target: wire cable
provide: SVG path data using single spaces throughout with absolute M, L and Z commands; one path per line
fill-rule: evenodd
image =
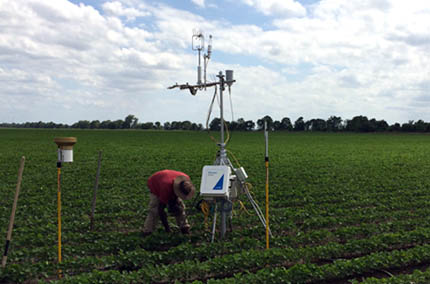
M 217 86 L 215 86 L 215 89 L 213 97 L 209 107 L 208 113 L 206 121 L 206 128 L 208 132 L 210 139 L 216 143 L 217 145 L 218 143 L 218 141 L 211 135 L 210 134 L 209 122 L 212 111 L 215 98 L 218 98 L 217 91 Z M 224 142 L 225 146 L 227 145 L 230 139 L 230 132 L 229 132 L 227 123 L 224 119 L 224 124 L 223 126 L 219 125 L 222 127 L 225 127 L 226 131 L 226 138 Z
M 232 87 L 228 86 L 229 93 L 230 107 L 232 118 L 232 122 L 234 122 L 234 114 L 232 100 L 231 92 L 231 88 Z
M 233 153 L 233 152 L 227 149 L 225 150 L 232 156 L 238 167 L 239 168 L 241 167 L 240 163 L 236 157 Z
M 214 101 L 217 96 L 217 87 L 215 84 L 215 89 L 213 97 L 209 107 L 209 109 L 206 122 L 206 128 L 208 132 L 210 139 L 217 144 L 217 142 L 215 138 L 211 135 L 210 136 L 209 122 L 213 106 Z
M 206 229 L 207 231 L 209 227 L 208 226 L 208 216 L 210 212 L 209 209 L 209 204 L 205 201 L 203 200 L 201 204 L 201 209 L 204 215 L 205 230 Z
M 238 201 L 240 205 L 241 212 L 243 211 L 247 213 L 248 215 L 252 215 L 246 208 L 242 201 L 240 200 L 238 200 Z
M 224 126 L 226 130 L 226 138 L 224 142 L 224 143 L 226 147 L 230 139 L 230 132 L 229 132 L 227 123 L 224 119 Z

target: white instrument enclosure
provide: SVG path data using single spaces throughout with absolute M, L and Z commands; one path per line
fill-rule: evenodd
M 229 166 L 222 165 L 218 165 L 214 166 L 215 165 L 207 166 L 209 165 L 203 167 L 202 173 L 202 177 L 200 189 L 200 196 L 205 197 L 210 197 L 210 198 L 214 197 L 229 198 L 229 194 L 231 170 Z

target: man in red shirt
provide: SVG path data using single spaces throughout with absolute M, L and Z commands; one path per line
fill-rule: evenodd
M 183 234 L 189 234 L 190 226 L 187 220 L 185 212 L 185 206 L 182 200 L 188 200 L 192 198 L 195 192 L 195 187 L 191 182 L 189 176 L 182 172 L 171 170 L 163 170 L 153 174 L 148 180 L 147 184 L 150 191 L 149 212 L 144 224 L 143 235 L 149 235 L 154 231 L 158 223 L 158 219 L 160 218 L 166 232 L 171 232 L 167 219 L 167 215 L 164 209 L 168 207 L 169 213 L 176 217 L 177 224 Z

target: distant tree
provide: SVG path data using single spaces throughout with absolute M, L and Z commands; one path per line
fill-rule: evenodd
M 239 118 L 237 121 L 237 130 L 241 131 L 245 131 L 246 129 L 246 120 L 245 122 L 244 118 Z
M 404 124 L 395 123 L 391 126 L 384 120 L 369 119 L 365 116 L 356 116 L 349 120 L 342 121 L 341 117 L 331 116 L 325 121 L 321 119 L 312 119 L 305 122 L 303 117 L 299 117 L 295 122 L 293 127 L 289 118 L 285 117 L 280 121 L 275 121 L 267 115 L 257 121 L 258 129 L 264 128 L 264 120 L 268 120 L 269 129 L 276 130 L 291 130 L 300 131 L 304 130 L 317 131 L 343 131 L 341 130 L 360 132 L 374 132 L 393 131 L 416 132 L 430 132 L 430 124 L 422 120 L 415 121 L 411 120 Z M 36 122 L 13 123 L 0 123 L 0 127 L 29 128 L 70 128 L 95 129 L 99 128 L 104 129 L 128 129 L 128 124 L 130 128 L 149 129 L 154 129 L 177 130 L 181 129 L 198 131 L 204 129 L 202 123 L 198 124 L 188 121 L 181 121 L 164 122 L 163 127 L 159 121 L 155 122 L 138 123 L 138 119 L 133 115 L 128 115 L 124 121 L 119 119 L 114 121 L 108 120 L 103 121 L 95 120 L 91 121 L 85 120 L 81 120 L 70 125 L 52 122 L 44 122 L 40 121 Z M 252 120 L 246 120 L 240 117 L 237 121 L 225 122 L 228 126 L 229 130 L 250 131 L 254 130 L 256 125 Z M 220 131 L 220 118 L 214 118 L 208 127 L 211 130 Z
M 134 123 L 135 126 L 136 125 L 138 120 L 134 115 L 130 114 L 129 115 L 128 114 L 122 124 L 121 128 L 126 129 L 130 129 Z
M 220 124 L 221 124 L 221 120 L 219 118 L 215 118 L 210 122 L 209 127 L 209 129 L 212 131 L 219 131 L 221 129 Z
M 138 118 L 136 117 L 132 120 L 132 124 L 131 122 L 130 128 L 134 128 L 132 129 L 138 128 L 139 123 L 138 122 Z
M 422 120 L 419 120 L 414 123 L 414 131 L 419 132 L 426 132 L 428 127 L 428 123 L 426 123 Z
M 301 131 L 305 130 L 305 125 L 304 118 L 302 117 L 300 117 L 295 121 L 294 126 L 294 131 Z
M 54 122 L 50 121 L 52 122 L 49 122 L 45 124 L 45 128 L 50 128 L 51 129 L 56 127 L 54 126 L 56 126 Z
M 173 121 L 172 120 L 170 129 L 173 130 L 177 130 L 181 129 L 181 127 L 182 123 L 177 121 Z
M 111 123 L 111 121 L 109 120 L 104 120 L 106 121 L 102 121 L 100 124 L 100 128 L 105 129 L 109 128 L 109 126 Z
M 397 132 L 402 130 L 401 127 L 402 126 L 398 123 L 394 123 L 394 124 L 390 126 L 388 130 L 391 131 L 395 131 Z
M 192 124 L 190 121 L 183 121 L 181 124 L 181 129 L 186 130 L 191 130 Z
M 101 123 L 100 122 L 99 120 L 95 120 L 91 121 L 89 128 L 90 127 L 92 129 L 96 129 L 100 128 Z
M 413 132 L 415 131 L 414 122 L 413 120 L 409 120 L 409 122 L 407 123 L 403 123 L 401 128 L 403 132 Z
M 59 128 L 60 129 L 65 128 L 69 128 L 69 125 L 60 123 L 58 124 L 56 124 L 55 128 Z
M 79 122 L 73 124 L 72 127 L 73 128 L 86 129 L 90 128 L 90 122 L 87 120 L 82 120 L 78 121 Z
M 228 130 L 233 131 L 239 130 L 237 129 L 238 125 L 236 121 L 226 121 L 228 128 Z
M 312 125 L 313 119 L 307 121 L 305 121 L 304 126 L 304 130 L 307 131 L 312 130 Z
M 250 131 L 254 130 L 255 126 L 255 123 L 251 120 L 247 120 L 245 123 L 245 129 L 246 131 Z
M 376 122 L 376 131 L 381 132 L 383 132 L 388 131 L 389 127 L 388 123 L 384 120 L 379 120 L 377 121 Z
M 290 119 L 291 118 L 285 117 L 283 119 L 282 117 L 281 124 L 281 130 L 285 130 L 289 131 L 293 130 L 293 126 Z
M 154 127 L 154 123 L 152 122 L 146 122 L 141 124 L 141 129 L 153 129 Z
M 311 119 L 311 120 L 306 122 L 305 124 L 305 128 L 306 130 L 319 131 L 326 131 L 327 129 L 327 125 L 325 120 L 323 119 Z
M 330 116 L 327 120 L 326 123 L 327 127 L 327 131 L 336 132 L 342 130 L 342 121 L 341 117 L 334 116 Z
M 196 131 L 202 130 L 203 127 L 201 123 L 200 124 L 192 123 L 191 128 L 191 130 Z
M 114 120 L 116 121 L 112 121 L 108 124 L 108 128 L 111 129 L 121 129 L 123 125 L 124 121 L 122 120 Z
M 348 131 L 359 132 L 367 132 L 371 131 L 371 127 L 368 118 L 365 116 L 360 116 L 362 115 L 353 117 L 353 119 L 349 120 L 347 120 L 346 130 Z
M 280 121 L 276 120 L 273 122 L 273 129 L 276 131 L 282 130 L 281 123 Z
M 375 118 L 371 118 L 373 119 L 368 120 L 368 127 L 367 132 L 375 132 L 377 129 L 377 120 Z

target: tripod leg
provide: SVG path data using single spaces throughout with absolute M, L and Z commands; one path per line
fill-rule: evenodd
M 221 202 L 221 238 L 223 239 L 225 237 L 226 229 L 226 215 L 225 202 L 223 199 Z
M 214 217 L 212 231 L 212 235 L 211 240 L 212 244 L 214 242 L 215 232 L 216 225 L 217 209 L 217 203 L 215 203 Z
M 253 208 L 260 220 L 263 225 L 264 228 L 266 228 L 266 224 L 264 216 L 261 210 L 258 205 L 254 200 L 251 195 L 248 189 L 245 184 L 244 189 L 245 193 L 248 198 L 250 202 L 253 207 Z M 271 231 L 269 227 L 269 233 L 271 237 L 273 237 Z
M 229 231 L 232 232 L 233 230 L 232 224 L 232 220 L 233 216 L 232 213 L 231 213 L 228 219 L 229 219 Z

